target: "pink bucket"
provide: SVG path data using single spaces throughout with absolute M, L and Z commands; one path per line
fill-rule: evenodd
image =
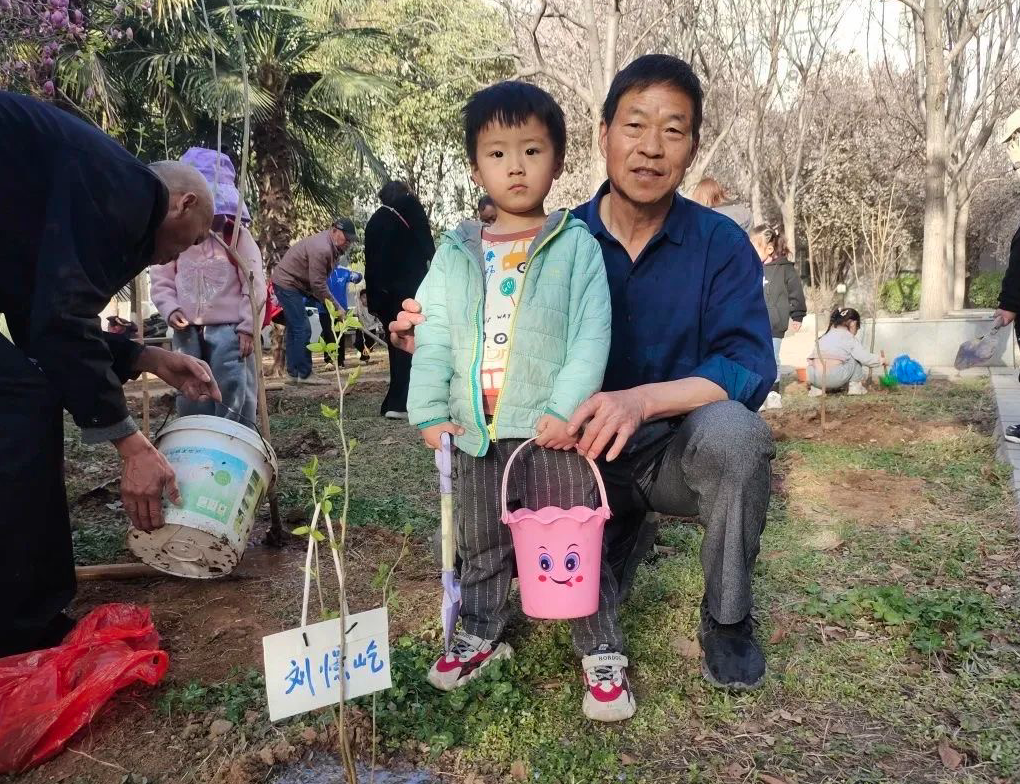
M 507 486 L 510 464 L 532 439 L 520 445 L 511 456 L 504 471 L 501 494 L 502 520 L 510 529 L 514 544 L 523 612 L 528 616 L 543 619 L 564 619 L 584 617 L 594 614 L 598 609 L 603 530 L 610 513 L 603 480 L 594 462 L 588 459 L 595 476 L 603 504 L 595 510 L 580 505 L 568 510 L 551 506 L 536 511 L 524 508 L 511 512 L 507 509 Z

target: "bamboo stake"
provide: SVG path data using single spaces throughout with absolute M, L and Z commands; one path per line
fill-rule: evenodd
M 144 316 L 142 310 L 142 301 L 141 290 L 144 272 L 135 277 L 132 293 L 132 307 L 134 311 L 138 333 L 137 340 L 144 348 Z M 148 384 L 148 374 L 143 371 L 140 376 L 142 391 L 142 431 L 146 438 L 150 438 L 150 402 Z

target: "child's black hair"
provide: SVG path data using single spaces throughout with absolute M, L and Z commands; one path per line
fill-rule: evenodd
M 672 87 L 685 94 L 691 99 L 693 106 L 693 116 L 691 120 L 692 137 L 695 143 L 699 141 L 703 115 L 703 91 L 700 81 L 688 63 L 672 55 L 660 54 L 649 54 L 637 58 L 616 74 L 607 93 L 602 110 L 602 118 L 606 125 L 611 125 L 623 96 L 632 90 L 642 90 L 655 85 L 666 85 Z
M 472 165 L 477 165 L 477 142 L 480 132 L 494 122 L 509 127 L 520 127 L 533 116 L 546 127 L 551 139 L 557 161 L 563 163 L 566 151 L 566 128 L 564 112 L 552 96 L 541 88 L 521 81 L 503 81 L 478 91 L 469 98 L 463 110 L 466 152 Z
M 852 322 L 856 322 L 860 327 L 861 323 L 861 317 L 859 312 L 853 308 L 835 308 L 831 314 L 828 327 L 826 334 L 834 328 L 843 327 Z

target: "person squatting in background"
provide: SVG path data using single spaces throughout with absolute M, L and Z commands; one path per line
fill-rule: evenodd
M 784 234 L 781 228 L 762 224 L 753 228 L 749 234 L 752 244 L 764 264 L 763 286 L 766 305 L 768 311 L 774 352 L 777 368 L 777 378 L 764 406 L 766 408 L 778 408 L 782 406 L 779 388 L 781 372 L 780 367 L 780 350 L 783 339 L 787 331 L 798 332 L 806 313 L 806 305 L 803 286 L 789 253 Z
M 848 395 L 865 395 L 867 391 L 863 384 L 865 369 L 881 366 L 883 361 L 881 356 L 867 352 L 857 336 L 861 326 L 861 317 L 858 311 L 852 308 L 837 308 L 832 313 L 827 331 L 818 340 L 817 349 L 813 349 L 808 358 L 807 376 L 811 387 L 809 392 L 810 396 L 820 396 L 825 391 L 832 392 L 847 389 Z
M 181 157 L 181 162 L 194 166 L 205 178 L 214 194 L 213 228 L 229 246 L 235 230 L 240 232 L 237 244 L 237 253 L 255 276 L 249 285 L 248 272 L 235 265 L 220 244 L 212 236 L 187 249 L 173 263 L 149 267 L 152 303 L 173 330 L 172 343 L 174 350 L 207 362 L 222 393 L 222 404 L 214 401 L 196 402 L 178 394 L 176 405 L 178 415 L 219 415 L 252 428 L 256 410 L 256 391 L 253 335 L 255 328 L 248 286 L 255 292 L 259 325 L 265 300 L 266 284 L 262 256 L 248 228 L 251 221 L 246 205 L 241 205 L 241 226 L 235 226 L 239 196 L 235 183 L 235 170 L 228 156 L 209 149 L 193 147 Z

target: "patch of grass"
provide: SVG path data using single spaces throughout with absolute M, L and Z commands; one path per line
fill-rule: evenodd
M 72 532 L 72 540 L 75 563 L 79 565 L 88 565 L 118 562 L 127 553 L 126 542 L 126 527 L 122 525 L 89 525 L 80 527 Z
M 265 710 L 265 683 L 263 673 L 253 670 L 232 672 L 228 679 L 220 683 L 206 684 L 193 680 L 181 686 L 170 686 L 159 696 L 157 703 L 158 710 L 168 716 L 205 713 L 223 707 L 225 717 L 236 724 L 243 721 L 248 710 Z
M 411 526 L 413 533 L 420 536 L 430 536 L 439 525 L 440 521 L 437 513 L 422 510 L 419 505 L 410 501 L 406 497 L 366 498 L 352 496 L 349 507 L 348 518 L 350 524 L 357 526 L 378 526 L 400 531 L 407 525 Z
M 884 585 L 856 587 L 837 594 L 825 592 L 815 584 L 808 592 L 813 595 L 801 604 L 799 611 L 850 628 L 863 619 L 890 628 L 903 628 L 914 648 L 923 654 L 948 653 L 955 655 L 987 647 L 987 642 L 980 632 L 991 627 L 994 620 L 994 612 L 989 596 L 974 591 L 930 589 L 908 595 L 900 585 Z

